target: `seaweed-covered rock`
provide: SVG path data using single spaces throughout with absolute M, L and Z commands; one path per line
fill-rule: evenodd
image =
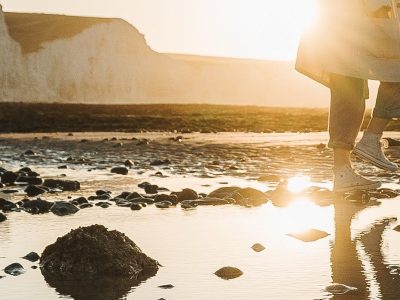
M 59 278 L 83 279 L 87 279 L 106 276 L 123 277 L 130 278 L 139 276 L 144 273 L 150 273 L 154 275 L 157 271 L 159 267 L 159 263 L 142 252 L 138 246 L 124 234 L 117 231 L 109 231 L 104 226 L 98 225 L 93 225 L 88 227 L 81 227 L 72 231 L 64 236 L 57 239 L 55 243 L 46 247 L 40 259 L 40 264 L 43 272 L 48 273 Z

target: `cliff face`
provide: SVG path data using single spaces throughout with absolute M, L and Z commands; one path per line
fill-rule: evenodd
M 112 19 L 73 17 L 54 15 L 15 13 L 4 13 L 0 10 L 0 101 L 58 102 L 101 103 L 188 103 L 192 102 L 232 104 L 282 105 L 282 100 L 294 99 L 293 105 L 310 102 L 310 93 L 304 93 L 304 85 L 311 90 L 316 89 L 319 96 L 324 93 L 292 70 L 293 66 L 288 63 L 267 62 L 182 56 L 173 56 L 155 52 L 147 44 L 144 37 L 131 24 L 119 19 Z M 291 85 L 293 93 L 287 93 L 287 85 Z

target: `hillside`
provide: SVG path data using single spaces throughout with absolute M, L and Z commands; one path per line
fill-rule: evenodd
M 132 25 L 120 19 L 111 19 L 23 13 L 3 13 L 0 9 L 0 73 L 0 101 L 80 103 L 197 103 L 278 106 L 324 107 L 328 105 L 328 91 L 294 71 L 293 62 L 248 60 L 158 53 L 152 50 L 146 42 L 145 37 Z

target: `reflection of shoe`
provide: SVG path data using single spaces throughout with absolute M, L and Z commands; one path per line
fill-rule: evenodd
M 345 166 L 340 168 L 334 169 L 334 192 L 348 192 L 360 190 L 371 190 L 379 188 L 382 184 L 379 182 L 373 181 L 366 178 L 358 174 L 349 166 Z
M 353 153 L 359 157 L 369 162 L 375 166 L 383 169 L 395 172 L 399 169 L 398 165 L 390 161 L 384 154 L 380 139 L 381 135 L 370 135 L 372 136 L 364 134 L 364 136 L 354 149 Z

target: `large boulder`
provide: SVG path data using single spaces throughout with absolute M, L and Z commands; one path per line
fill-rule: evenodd
M 67 279 L 89 279 L 105 277 L 132 278 L 137 278 L 142 275 L 147 274 L 154 274 L 158 271 L 159 263 L 142 252 L 138 246 L 124 234 L 117 231 L 109 231 L 104 226 L 98 225 L 93 225 L 88 227 L 81 227 L 72 231 L 64 236 L 57 239 L 56 243 L 47 246 L 41 256 L 40 263 L 42 272 L 49 274 L 53 277 Z

